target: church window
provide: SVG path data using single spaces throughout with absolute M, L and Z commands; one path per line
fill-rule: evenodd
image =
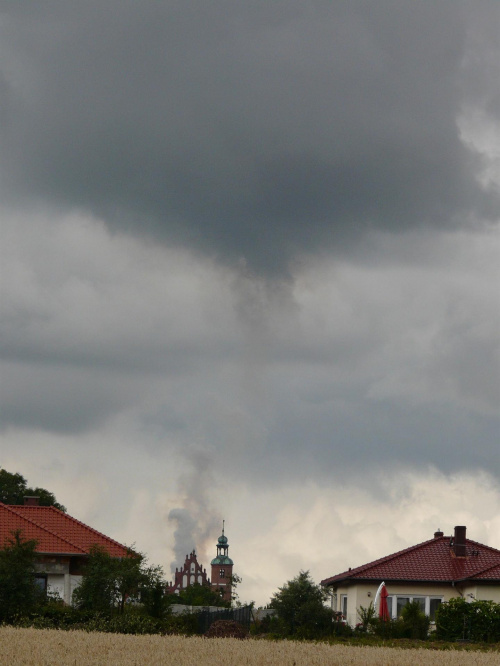
M 221 578 L 225 578 L 225 569 L 220 569 L 219 573 L 219 577 Z

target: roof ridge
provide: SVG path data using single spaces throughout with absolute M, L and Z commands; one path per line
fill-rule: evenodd
M 78 549 L 81 553 L 85 554 L 87 552 L 79 546 L 68 539 L 46 527 L 38 522 L 32 518 L 27 517 L 21 513 L 11 508 L 11 507 L 16 505 L 7 505 L 0 503 L 3 506 L 13 513 L 21 518 L 26 521 L 32 524 L 62 541 L 66 542 L 73 547 Z M 41 507 L 44 509 L 49 509 L 53 508 L 57 511 L 60 511 L 54 508 L 56 507 Z M 63 515 L 67 515 L 63 512 L 59 512 Z M 40 508 L 39 506 L 33 508 Z
M 42 507 L 38 506 L 39 507 L 27 507 L 28 509 L 35 508 L 33 509 L 39 508 L 52 510 L 68 519 L 77 524 L 84 527 L 84 528 L 106 540 L 106 541 L 118 546 L 127 550 L 133 550 L 111 538 L 79 520 L 75 518 L 69 514 L 60 510 L 53 506 Z

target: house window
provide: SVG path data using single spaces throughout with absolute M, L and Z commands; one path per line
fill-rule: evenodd
M 430 617 L 431 621 L 434 622 L 436 609 L 442 601 L 442 597 L 418 596 L 404 595 L 406 596 L 392 595 L 387 598 L 388 603 L 389 615 L 394 619 L 401 617 L 401 613 L 407 603 L 417 602 L 420 608 L 420 610 Z
M 435 617 L 436 611 L 439 606 L 442 602 L 442 598 L 438 598 L 437 597 L 433 598 L 429 598 L 429 612 L 428 614 L 432 623 L 435 621 Z
M 424 613 L 426 612 L 426 598 L 424 597 L 413 597 L 413 602 L 417 602 L 419 606 L 420 611 Z
M 340 596 L 340 608 L 341 612 L 345 619 L 346 617 L 347 619 L 347 595 L 343 594 L 341 595 Z
M 43 592 L 47 592 L 47 576 L 45 575 L 36 575 L 35 578 L 35 582 L 38 588 Z
M 410 597 L 402 596 L 397 596 L 396 599 L 396 617 L 399 618 L 404 607 L 409 603 L 411 598 Z

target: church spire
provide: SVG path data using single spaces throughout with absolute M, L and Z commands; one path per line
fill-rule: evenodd
M 232 574 L 233 562 L 228 555 L 229 546 L 227 537 L 225 535 L 225 522 L 223 519 L 222 533 L 217 542 L 217 556 L 211 561 L 212 575 L 212 587 L 218 589 L 226 601 L 231 601 Z

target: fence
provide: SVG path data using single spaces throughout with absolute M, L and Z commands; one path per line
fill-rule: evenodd
M 206 610 L 198 612 L 198 627 L 199 633 L 206 633 L 210 627 L 212 623 L 218 620 L 234 620 L 241 624 L 249 630 L 252 613 L 251 606 L 242 607 L 233 609 L 222 609 L 214 611 Z

